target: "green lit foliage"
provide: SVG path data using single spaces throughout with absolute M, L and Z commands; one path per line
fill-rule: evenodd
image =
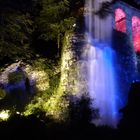
M 61 121 L 66 119 L 67 115 L 67 108 L 69 104 L 69 103 L 63 96 L 57 95 L 53 95 L 49 98 L 47 98 L 47 95 L 43 95 L 41 96 L 36 96 L 28 106 L 26 106 L 25 111 L 22 113 L 26 116 L 31 115 L 29 114 L 33 114 L 37 111 L 35 110 L 41 110 L 45 112 L 46 112 L 46 116 L 52 116 L 54 119 L 61 120 Z
M 68 101 L 63 97 L 65 93 L 64 92 L 60 85 L 61 73 L 60 59 L 55 59 L 56 57 L 55 55 L 61 52 L 63 42 L 62 41 L 66 32 L 74 29 L 73 25 L 76 21 L 76 15 L 74 11 L 77 11 L 78 7 L 74 5 L 79 5 L 80 0 L 74 0 L 76 1 L 68 0 L 19 0 L 15 0 L 11 1 L 7 0 L 0 0 L 0 34 L 0 53 L 4 55 L 0 55 L 0 62 L 7 57 L 13 60 L 19 59 L 28 60 L 32 65 L 36 75 L 44 75 L 48 88 L 40 87 L 45 85 L 40 82 L 44 82 L 42 77 L 42 81 L 39 81 L 42 86 L 36 84 L 36 95 L 32 101 L 26 107 L 24 114 L 27 115 L 33 113 L 35 113 L 37 109 L 42 110 L 46 112 L 46 114 L 52 115 L 60 118 L 64 118 L 63 114 L 68 105 Z M 37 55 L 40 53 L 32 51 L 36 48 L 36 45 L 41 51 L 43 46 L 46 49 L 42 50 L 47 53 L 52 55 L 51 49 L 52 50 L 56 49 L 56 52 L 51 59 L 46 58 L 46 56 L 42 58 L 42 55 Z M 15 83 L 24 78 L 18 73 L 11 73 L 8 78 L 10 83 Z M 12 102 L 20 102 L 18 98 L 17 100 Z M 14 94 L 19 95 L 19 91 Z M 44 89 L 46 90 L 39 90 Z
M 67 0 L 43 0 L 43 7 L 41 13 L 40 11 L 40 16 L 41 17 L 37 18 L 37 23 L 39 31 L 41 31 L 41 33 L 39 37 L 40 38 L 47 40 L 52 39 L 58 39 L 58 36 L 62 34 L 67 30 L 72 29 L 72 26 L 75 20 L 74 18 L 69 15 L 68 14 L 70 9 L 69 8 L 69 1 Z
M 2 61 L 4 59 L 8 58 L 12 60 L 15 60 L 21 58 L 23 59 L 28 57 L 29 59 L 30 57 L 29 45 L 31 41 L 31 37 L 33 29 L 33 23 L 29 9 L 28 8 L 30 7 L 24 7 L 26 5 L 26 0 L 23 0 L 23 2 L 22 4 L 21 4 L 17 1 L 13 1 L 11 2 L 7 0 L 4 1 L 2 0 L 0 2 L 1 7 L 3 7 L 0 10 L 0 33 L 0 53 L 2 54 L 0 57 L 0 61 Z M 25 5 L 23 6 L 23 3 L 24 3 Z
M 34 48 L 35 50 L 37 45 L 38 50 L 42 50 L 44 47 L 43 51 L 47 53 L 48 54 L 53 55 L 53 57 L 57 56 L 61 51 L 62 40 L 65 32 L 68 30 L 74 30 L 73 25 L 76 21 L 77 16 L 76 15 L 77 10 L 82 2 L 79 0 L 71 1 L 73 0 L 16 0 L 10 1 L 8 0 L 0 0 L 0 36 L 0 53 L 4 55 L 0 55 L 0 61 L 9 59 L 12 60 L 21 59 L 25 60 L 30 59 L 35 57 L 34 53 Z M 38 51 L 35 53 L 39 53 Z M 52 41 L 51 43 L 49 42 Z
M 55 60 L 43 59 L 37 59 L 35 62 L 34 60 L 33 67 L 34 68 L 38 70 L 44 70 L 44 72 L 48 75 L 49 87 L 46 92 L 47 92 L 47 94 L 51 95 L 55 92 L 56 92 L 57 89 L 60 81 L 60 69 L 59 62 L 53 61 Z
M 33 69 L 36 71 L 43 71 L 43 73 L 45 72 L 48 77 L 49 87 L 44 90 L 39 90 L 43 88 L 41 86 L 43 86 L 43 84 L 41 84 L 39 87 L 38 82 L 37 84 L 36 82 L 37 91 L 36 89 L 36 95 L 31 102 L 26 107 L 24 113 L 24 115 L 29 115 L 36 112 L 38 109 L 43 111 L 50 115 L 58 116 L 58 115 L 64 107 L 65 105 L 64 101 L 60 96 L 57 91 L 59 85 L 60 75 L 60 69 L 58 65 L 55 61 L 46 59 L 38 59 L 33 62 Z
M 73 3 L 69 0 L 42 0 L 42 9 L 39 16 L 35 18 L 35 28 L 34 39 L 34 43 L 37 49 L 40 51 L 40 48 L 42 48 L 44 52 L 45 50 L 44 48 L 46 48 L 46 50 L 50 51 L 51 56 L 53 51 L 54 51 L 56 57 L 61 55 L 61 52 L 62 42 L 65 32 L 69 30 L 74 30 L 73 24 L 76 23 L 76 15 L 73 11 L 72 5 L 74 6 L 76 5 L 76 1 L 73 1 Z M 55 44 L 53 47 L 53 43 L 49 44 L 50 40 L 51 41 Z M 54 49 L 58 51 L 56 53 L 54 50 Z
M 0 53 L 4 54 L 2 55 L 3 57 L 7 56 L 11 58 L 12 59 L 16 59 L 20 57 L 25 57 L 25 56 L 27 52 L 26 50 L 28 46 L 29 41 L 29 37 L 32 32 L 32 30 L 28 27 L 32 24 L 30 20 L 28 20 L 25 16 L 21 15 L 17 15 L 13 14 L 14 15 L 9 14 L 11 15 L 6 15 L 5 24 L 1 26 L 0 27 L 1 32 L 0 33 Z

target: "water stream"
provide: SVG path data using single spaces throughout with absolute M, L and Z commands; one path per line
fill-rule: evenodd
M 90 96 L 93 100 L 92 106 L 99 109 L 99 115 L 100 115 L 99 119 L 95 120 L 94 121 L 95 124 L 100 125 L 109 125 L 114 127 L 117 125 L 118 119 L 117 97 L 117 92 L 118 92 L 116 79 L 115 66 L 115 62 L 116 56 L 115 52 L 112 48 L 111 46 L 112 26 L 112 16 L 110 15 L 104 18 L 100 18 L 100 16 L 96 14 L 95 14 L 100 8 L 101 3 L 106 1 L 108 0 L 86 0 L 85 5 L 85 25 L 86 30 L 85 34 L 87 38 L 88 53 L 87 57 L 88 61 L 88 84 L 89 94 Z

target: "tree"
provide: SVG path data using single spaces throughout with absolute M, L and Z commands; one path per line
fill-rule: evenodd
M 77 4 L 77 0 L 72 3 L 71 0 L 42 0 L 42 9 L 40 12 L 40 16 L 36 18 L 35 25 L 36 23 L 36 28 L 35 33 L 36 31 L 37 37 L 34 39 L 42 40 L 47 41 L 45 42 L 52 40 L 57 44 L 58 51 L 60 52 L 61 50 L 61 40 L 63 39 L 64 33 L 68 30 L 73 30 L 73 25 L 76 21 L 76 19 L 73 10 L 76 10 L 72 8 L 72 4 L 73 6 Z
M 12 2 L 8 0 L 1 0 L 0 3 L 0 31 L 1 29 L 0 36 L 0 52 L 2 55 L 0 56 L 0 60 L 1 62 L 7 58 L 13 60 L 20 59 L 18 58 L 23 59 L 29 57 L 30 53 L 29 48 L 31 40 L 32 30 L 33 32 L 33 26 L 32 15 L 34 5 L 32 0 L 26 1 L 28 0 L 13 0 Z

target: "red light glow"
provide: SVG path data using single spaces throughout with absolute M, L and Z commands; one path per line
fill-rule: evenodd
M 136 17 L 138 16 L 133 16 L 132 21 L 132 25 L 133 39 L 134 47 L 136 52 L 140 52 L 140 18 Z
M 126 16 L 123 10 L 119 8 L 117 10 L 116 8 L 115 15 L 115 28 L 117 31 L 124 32 L 125 34 L 126 30 Z

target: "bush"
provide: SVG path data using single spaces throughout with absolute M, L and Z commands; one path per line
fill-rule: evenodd
M 5 90 L 0 88 L 0 99 L 3 99 L 6 95 L 6 94 Z
M 8 78 L 9 83 L 14 84 L 18 82 L 23 79 L 23 74 L 20 72 L 11 72 L 13 73 L 9 73 Z

